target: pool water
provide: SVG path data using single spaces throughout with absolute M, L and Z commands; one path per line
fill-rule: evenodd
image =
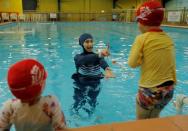
M 51 94 L 57 96 L 61 104 L 62 109 L 65 114 L 67 122 L 69 127 L 77 127 L 116 122 L 135 120 L 135 96 L 137 92 L 139 76 L 139 69 L 131 69 L 127 64 L 128 55 L 132 44 L 135 38 L 139 33 L 136 24 L 119 23 L 111 22 L 86 22 L 82 23 L 76 22 L 70 22 L 60 23 L 15 23 L 0 27 L 0 84 L 0 105 L 6 100 L 13 97 L 7 87 L 6 78 L 8 67 L 15 62 L 24 58 L 34 58 L 43 63 L 48 73 L 48 77 L 46 87 L 43 95 Z M 106 59 L 116 76 L 114 79 L 103 79 L 101 83 L 102 89 L 97 99 L 98 103 L 95 112 L 89 118 L 85 112 L 81 112 L 80 115 L 72 115 L 70 110 L 74 102 L 73 99 L 73 81 L 70 76 L 75 72 L 75 68 L 73 58 L 76 54 L 82 51 L 82 48 L 79 46 L 78 41 L 79 36 L 84 32 L 91 33 L 94 37 L 95 49 L 104 48 L 110 43 L 111 56 Z M 164 27 L 163 29 L 175 40 L 176 52 L 177 74 L 178 83 L 176 87 L 175 94 L 183 94 L 188 95 L 188 51 L 187 37 L 188 29 L 170 28 Z M 176 112 L 171 101 L 161 114 L 162 117 L 175 115 Z M 116 60 L 118 64 L 112 64 L 112 60 Z M 184 114 L 188 113 L 188 108 L 184 113 Z

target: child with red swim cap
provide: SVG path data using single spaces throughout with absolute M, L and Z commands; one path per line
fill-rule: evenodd
M 65 120 L 64 115 L 61 110 L 58 100 L 53 96 L 41 96 L 45 86 L 45 82 L 47 77 L 47 74 L 42 64 L 37 61 L 33 59 L 25 59 L 14 64 L 9 68 L 8 73 L 7 79 L 9 88 L 11 92 L 16 98 L 16 99 L 9 100 L 5 102 L 3 107 L 0 111 L 0 130 L 10 130 L 12 124 L 14 124 L 16 130 L 21 131 L 54 131 L 60 130 L 65 128 Z
M 163 18 L 164 14 L 164 10 L 161 5 L 161 3 L 153 0 L 144 3 L 139 7 L 137 11 L 137 15 L 138 27 L 142 34 L 138 35 L 135 40 L 132 46 L 128 60 L 129 66 L 133 68 L 140 66 L 141 73 L 141 77 L 139 82 L 139 86 L 138 93 L 136 99 L 136 107 L 137 119 L 142 119 L 159 117 L 161 111 L 169 102 L 173 98 L 174 85 L 176 82 L 176 73 L 174 44 L 171 38 L 160 28 Z

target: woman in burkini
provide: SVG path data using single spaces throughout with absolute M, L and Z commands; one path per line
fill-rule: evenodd
M 74 91 L 74 95 L 73 97 L 75 101 L 73 105 L 73 112 L 78 113 L 80 109 L 86 110 L 85 111 L 90 115 L 92 114 L 95 108 L 97 101 L 97 97 L 100 91 L 100 80 L 104 77 L 109 78 L 114 76 L 106 61 L 104 59 L 105 56 L 109 56 L 109 52 L 108 49 L 104 49 L 98 53 L 99 54 L 93 52 L 93 38 L 91 34 L 85 33 L 80 36 L 79 41 L 79 45 L 83 48 L 83 52 L 81 54 L 77 54 L 74 58 L 76 69 L 76 73 L 73 74 L 72 77 L 74 80 L 74 86 L 75 84 Z M 105 75 L 101 72 L 100 68 L 104 69 L 105 71 Z M 89 104 L 89 107 L 88 107 L 84 105 Z

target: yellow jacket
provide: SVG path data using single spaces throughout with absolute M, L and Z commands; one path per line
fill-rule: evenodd
M 141 76 L 139 84 L 139 86 L 143 87 L 150 88 L 154 87 L 163 83 L 170 80 L 174 81 L 176 84 L 176 76 L 175 55 L 175 51 L 173 42 L 171 38 L 164 32 L 147 32 L 145 33 L 140 35 L 136 37 L 135 41 L 132 46 L 128 60 L 128 65 L 134 68 L 138 66 L 141 66 Z

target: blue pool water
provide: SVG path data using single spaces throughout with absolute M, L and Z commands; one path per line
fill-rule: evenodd
M 42 62 L 48 71 L 48 77 L 45 91 L 44 91 L 43 95 L 50 94 L 57 96 L 61 104 L 61 106 L 65 114 L 69 127 L 76 127 L 110 123 L 115 122 L 135 120 L 135 95 L 136 95 L 139 76 L 139 70 L 129 68 L 127 64 L 127 59 L 131 45 L 136 35 L 139 34 L 136 24 L 132 24 L 108 22 L 74 23 L 66 23 L 23 23 L 11 24 L 0 27 L 0 95 L 0 105 L 7 99 L 12 97 L 10 92 L 7 88 L 6 77 L 7 70 L 10 65 L 23 58 L 35 58 Z M 73 59 L 74 55 L 80 52 L 81 48 L 78 43 L 78 37 L 85 32 L 91 33 L 94 37 L 95 47 L 97 49 L 106 47 L 106 43 L 110 43 L 111 56 L 106 59 L 116 75 L 116 79 L 102 80 L 102 89 L 98 97 L 98 104 L 93 116 L 89 117 L 84 112 L 79 116 L 70 114 L 70 109 L 73 103 L 73 81 L 70 76 L 75 72 L 74 62 Z M 178 83 L 175 91 L 175 95 L 181 93 L 188 95 L 188 45 L 187 40 L 188 29 L 169 28 L 165 27 L 163 29 L 174 39 L 176 48 L 177 74 Z M 161 116 L 171 116 L 177 114 L 172 103 L 171 103 L 162 111 Z M 112 64 L 112 60 L 116 60 L 119 64 Z

